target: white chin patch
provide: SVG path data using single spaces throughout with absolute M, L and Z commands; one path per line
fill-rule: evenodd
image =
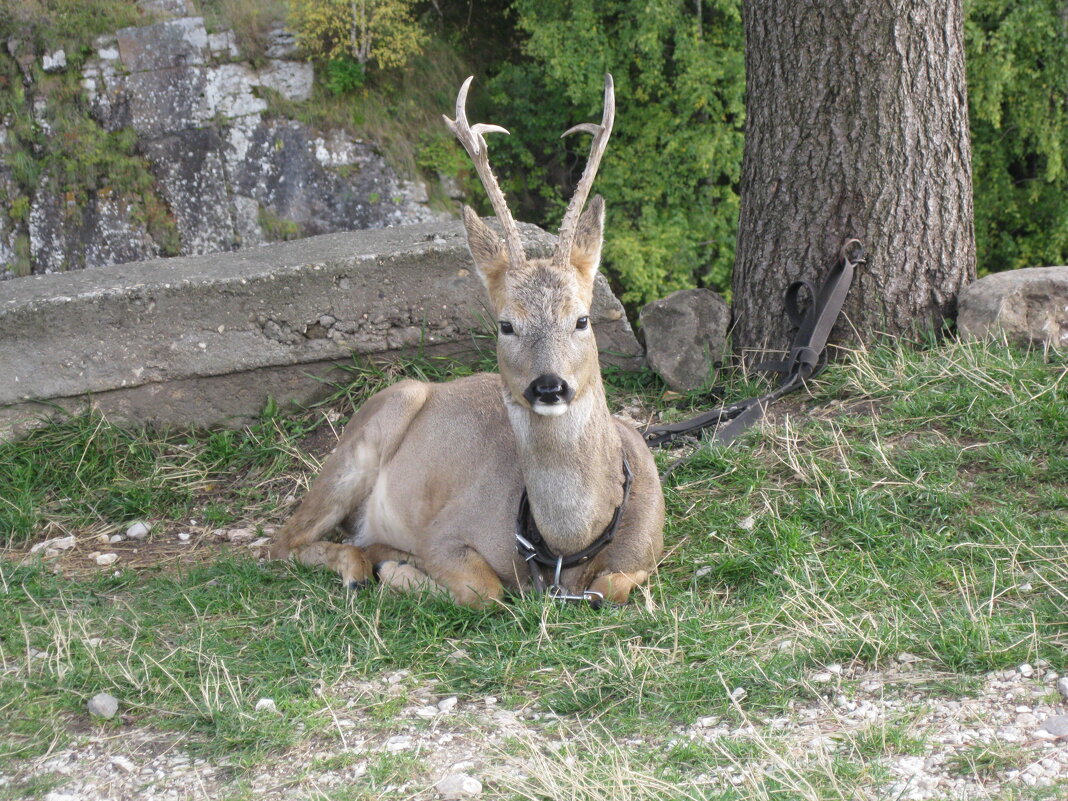
M 531 409 L 537 414 L 544 416 L 556 417 L 564 414 L 568 409 L 568 403 L 563 403 L 545 404 L 536 402 Z

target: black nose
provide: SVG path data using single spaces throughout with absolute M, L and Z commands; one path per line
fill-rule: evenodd
M 547 404 L 554 404 L 560 402 L 569 402 L 574 393 L 564 379 L 554 374 L 543 374 L 530 383 L 524 392 L 524 396 L 532 405 L 536 402 Z

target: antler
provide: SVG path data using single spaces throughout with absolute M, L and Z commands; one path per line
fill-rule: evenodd
M 552 261 L 559 266 L 564 267 L 570 263 L 570 255 L 578 221 L 588 196 L 613 127 L 615 112 L 614 81 L 611 74 L 605 73 L 604 107 L 601 125 L 586 123 L 577 125 L 567 130 L 562 137 L 578 132 L 586 132 L 594 136 L 587 164 L 559 228 L 559 237 Z
M 488 150 L 482 134 L 496 132 L 508 134 L 507 130 L 500 126 L 489 124 L 469 124 L 466 113 L 466 101 L 468 92 L 474 76 L 469 76 L 462 85 L 456 101 L 455 112 L 456 120 L 443 116 L 444 121 L 464 147 L 470 156 L 504 232 L 510 262 L 514 267 L 524 262 L 524 252 L 517 226 L 508 208 L 506 200 L 489 165 L 488 158 Z

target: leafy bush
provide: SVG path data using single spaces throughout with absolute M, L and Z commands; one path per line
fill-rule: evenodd
M 365 72 L 364 65 L 347 55 L 328 60 L 325 64 L 322 79 L 324 87 L 333 95 L 342 95 L 351 94 L 363 86 L 365 79 Z
M 289 21 L 301 45 L 315 58 L 337 60 L 347 56 L 363 66 L 372 61 L 380 68 L 401 67 L 414 55 L 420 52 L 427 39 L 426 34 L 412 16 L 413 0 L 291 0 Z

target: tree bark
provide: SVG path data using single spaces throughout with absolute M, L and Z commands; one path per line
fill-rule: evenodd
M 791 329 L 783 311 L 783 292 L 790 282 L 803 278 L 819 281 L 836 258 L 844 241 L 855 236 L 866 245 L 867 263 L 860 266 L 832 341 L 852 342 L 878 331 L 902 336 L 933 328 L 954 315 L 957 292 L 975 276 L 975 251 L 961 0 L 745 0 L 743 11 L 746 40 L 747 119 L 741 186 L 740 222 L 733 281 L 734 347 L 742 355 L 788 347 Z

